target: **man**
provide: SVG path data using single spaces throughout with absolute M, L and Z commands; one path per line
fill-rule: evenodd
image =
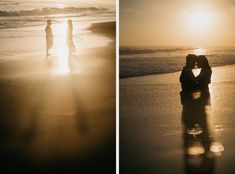
M 49 48 L 50 50 L 53 46 L 53 33 L 51 27 L 51 23 L 52 25 L 51 20 L 47 20 L 47 25 L 45 29 L 46 35 L 46 58 L 50 55 L 49 52 Z
M 186 61 L 186 65 L 184 66 L 182 71 L 180 77 L 181 86 L 183 91 L 191 91 L 195 89 L 196 87 L 196 79 L 192 71 L 192 70 L 195 66 L 197 58 L 197 56 L 193 54 L 189 54 L 188 56 L 187 54 Z

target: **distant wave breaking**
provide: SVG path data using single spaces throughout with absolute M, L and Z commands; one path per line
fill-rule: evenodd
M 119 72 L 120 74 L 120 78 L 125 78 L 130 77 L 150 75 L 157 74 L 170 73 L 183 70 L 181 69 L 185 64 L 185 59 L 186 55 L 193 52 L 196 48 L 178 47 L 120 47 L 120 68 Z M 206 48 L 206 55 L 212 67 L 215 67 L 235 64 L 235 48 Z
M 82 15 L 82 14 L 94 12 L 108 12 L 109 10 L 109 8 L 103 7 L 71 7 L 59 8 L 54 7 L 50 8 L 46 8 L 38 9 L 28 10 L 10 11 L 1 11 L 0 9 L 0 16 L 33 16 L 48 15 L 65 14 L 73 14 L 77 13 Z
M 159 52 L 164 52 L 181 51 L 185 51 L 193 49 L 191 48 L 181 48 L 175 47 L 171 48 L 167 47 L 120 47 L 120 55 L 137 54 L 147 54 Z

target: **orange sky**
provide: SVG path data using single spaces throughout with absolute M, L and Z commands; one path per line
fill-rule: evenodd
M 235 46 L 235 0 L 163 0 L 120 0 L 120 45 L 123 46 L 198 46 Z

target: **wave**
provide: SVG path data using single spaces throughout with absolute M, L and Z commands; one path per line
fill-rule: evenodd
M 194 48 L 188 48 L 176 47 L 172 48 L 168 47 L 147 47 L 149 48 L 143 47 L 120 47 L 120 51 L 119 49 L 120 55 L 137 54 L 146 54 L 160 52 L 167 52 L 180 51 L 184 51 L 191 50 Z
M 119 72 L 120 78 L 125 78 L 129 77 L 142 76 L 174 72 L 181 71 L 183 66 L 185 65 L 185 57 L 188 53 L 187 49 L 192 49 L 188 48 L 179 48 L 175 47 L 175 48 L 170 47 L 166 48 L 162 47 L 156 48 L 140 48 L 144 50 L 143 52 L 150 51 L 159 50 L 156 54 L 138 54 L 124 55 L 120 56 L 120 68 Z M 215 67 L 235 64 L 235 53 L 234 48 L 210 48 L 206 49 L 207 54 L 206 55 L 212 68 Z M 142 52 L 138 50 L 133 52 Z M 161 52 L 160 54 L 157 53 Z
M 10 11 L 1 11 L 0 9 L 0 16 L 6 17 L 9 16 L 35 16 L 48 15 L 65 14 L 73 14 L 78 13 L 82 15 L 82 14 L 87 13 L 102 12 L 106 12 L 106 13 L 110 11 L 110 9 L 106 7 L 71 7 L 59 8 L 53 7 L 51 8 L 45 8 L 29 10 Z

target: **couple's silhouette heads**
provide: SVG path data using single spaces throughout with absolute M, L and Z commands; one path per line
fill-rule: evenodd
M 189 69 L 193 69 L 195 67 L 196 59 L 197 61 L 197 56 L 193 54 L 190 54 L 186 56 L 186 67 L 191 68 Z
M 193 69 L 195 66 L 197 62 L 197 67 L 200 68 L 205 68 L 203 67 L 207 68 L 210 67 L 209 64 L 208 59 L 205 57 L 207 56 L 201 55 L 198 56 L 193 54 L 188 54 L 186 57 L 186 67 L 191 68 L 189 69 Z
M 201 55 L 199 56 L 198 56 L 197 60 L 197 64 L 198 68 L 209 68 L 210 67 L 209 64 L 208 59 L 205 57 L 207 56 Z

